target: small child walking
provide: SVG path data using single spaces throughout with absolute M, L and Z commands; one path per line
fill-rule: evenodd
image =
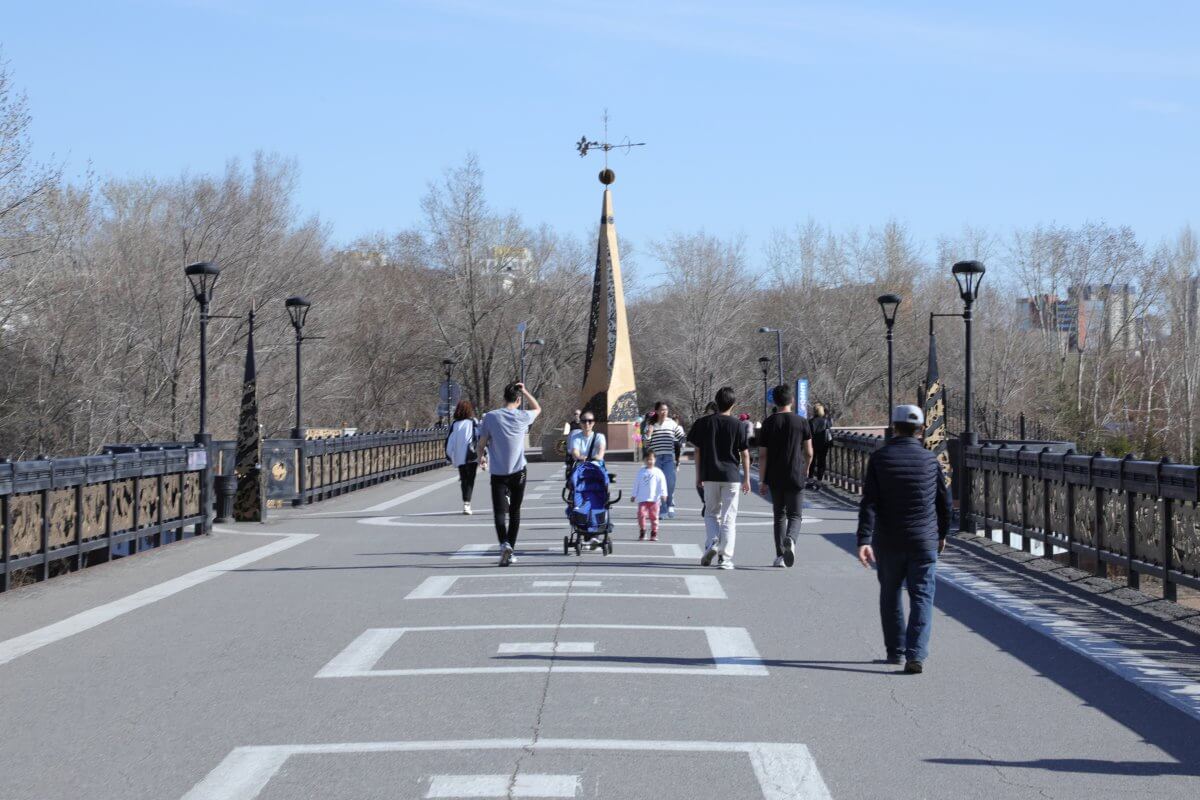
M 652 450 L 647 450 L 643 457 L 644 466 L 639 470 L 635 480 L 632 499 L 638 506 L 639 541 L 645 540 L 648 524 L 650 528 L 650 541 L 658 541 L 659 505 L 668 495 L 666 477 L 662 470 L 655 466 L 655 456 Z

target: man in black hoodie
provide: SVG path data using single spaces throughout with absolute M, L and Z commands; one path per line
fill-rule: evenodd
M 906 659 L 905 672 L 920 674 L 927 656 L 934 601 L 936 564 L 949 532 L 951 508 L 950 493 L 937 458 L 916 437 L 925 420 L 919 407 L 910 404 L 896 407 L 891 415 L 895 436 L 869 458 L 864 484 L 857 533 L 859 561 L 866 567 L 875 562 L 880 586 L 880 612 L 888 662 L 896 665 Z M 910 608 L 906 625 L 900 592 L 906 584 Z

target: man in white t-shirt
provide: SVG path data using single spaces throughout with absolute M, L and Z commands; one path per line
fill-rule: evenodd
M 520 524 L 520 514 L 526 483 L 526 469 L 525 446 L 529 429 L 541 410 L 540 405 L 520 382 L 505 386 L 504 394 L 505 405 L 486 414 L 481 425 L 478 446 L 481 466 L 491 471 L 490 483 L 495 525 L 501 549 L 500 566 L 507 566 L 515 560 L 513 554 Z M 527 400 L 528 409 L 519 408 L 522 395 Z

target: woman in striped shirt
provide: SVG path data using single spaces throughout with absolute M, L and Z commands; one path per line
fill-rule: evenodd
M 676 451 L 682 448 L 686 438 L 682 427 L 670 417 L 668 403 L 659 400 L 655 405 L 653 425 L 648 428 L 648 435 L 644 442 L 644 446 L 655 454 L 657 467 L 664 473 L 667 483 L 667 496 L 661 503 L 661 515 L 669 519 L 674 518 L 675 512 L 673 501 L 677 474 Z

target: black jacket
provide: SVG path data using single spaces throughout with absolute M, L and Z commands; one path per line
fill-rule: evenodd
M 857 535 L 859 546 L 870 544 L 879 549 L 916 551 L 935 550 L 940 539 L 944 539 L 949 533 L 951 509 L 950 493 L 936 456 L 914 437 L 903 436 L 892 439 L 870 456 L 864 482 Z

